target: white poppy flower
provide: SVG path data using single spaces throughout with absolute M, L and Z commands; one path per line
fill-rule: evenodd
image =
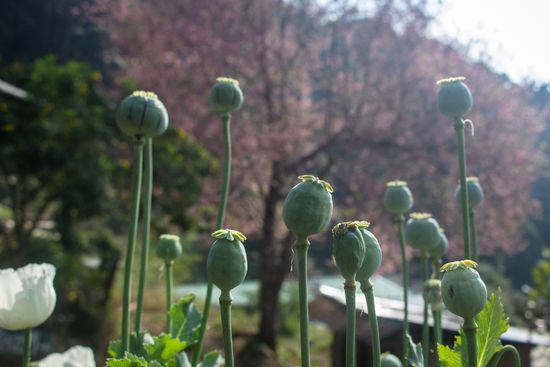
M 11 268 L 0 270 L 0 328 L 11 330 L 21 330 L 35 327 L 43 323 L 53 312 L 56 302 L 56 294 L 53 285 L 53 281 L 56 270 L 54 266 L 50 264 L 29 264 L 16 270 Z
M 75 346 L 63 353 L 57 353 L 51 354 L 42 360 L 38 362 L 38 367 L 94 367 L 96 366 L 94 358 L 93 351 L 89 348 L 81 346 Z

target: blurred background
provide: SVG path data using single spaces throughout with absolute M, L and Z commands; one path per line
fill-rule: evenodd
M 155 91 L 168 108 L 171 128 L 155 141 L 155 179 L 152 233 L 174 233 L 183 237 L 186 254 L 175 266 L 178 294 L 204 293 L 205 261 L 217 209 L 223 148 L 220 121 L 206 106 L 206 96 L 217 75 L 237 78 L 245 95 L 245 106 L 233 116 L 233 173 L 226 226 L 246 233 L 250 269 L 239 307 L 235 307 L 235 344 L 243 365 L 295 366 L 299 360 L 297 303 L 293 282 L 291 237 L 281 220 L 282 201 L 301 173 L 313 173 L 334 185 L 335 214 L 332 223 L 357 218 L 369 220 L 384 252 L 378 297 L 399 299 L 399 246 L 390 214 L 383 209 L 382 198 L 387 180 L 406 179 L 415 197 L 414 211 L 432 212 L 450 239 L 449 260 L 459 259 L 462 252 L 461 217 L 453 196 L 459 179 L 453 123 L 439 114 L 436 104 L 436 80 L 450 76 L 465 76 L 475 100 L 470 115 L 476 134 L 467 138 L 468 175 L 478 176 L 487 197 L 477 213 L 482 275 L 491 289 L 503 288 L 505 309 L 518 333 L 514 340 L 526 347 L 534 366 L 547 366 L 550 318 L 550 147 L 550 48 L 544 47 L 550 26 L 546 18 L 550 5 L 540 1 L 408 0 L 337 1 L 323 0 L 166 0 L 5 0 L 0 15 L 0 267 L 18 267 L 29 262 L 48 262 L 56 265 L 57 306 L 53 317 L 39 329 L 35 357 L 81 344 L 93 347 L 99 361 L 104 360 L 107 342 L 118 337 L 121 297 L 121 268 L 128 225 L 131 143 L 117 128 L 113 116 L 118 101 L 135 89 Z M 318 291 L 312 297 L 314 366 L 339 366 L 343 346 L 338 321 L 327 320 L 339 307 L 322 286 L 341 283 L 332 264 L 329 234 L 315 237 L 310 253 L 310 273 Z M 152 331 L 162 330 L 163 316 L 161 261 L 151 258 L 145 325 Z M 0 333 L 0 356 L 9 359 L 18 335 Z M 213 311 L 207 346 L 220 348 L 218 313 Z M 388 315 L 386 349 L 401 350 L 391 344 L 392 319 Z M 411 251 L 413 275 L 419 280 L 417 259 Z

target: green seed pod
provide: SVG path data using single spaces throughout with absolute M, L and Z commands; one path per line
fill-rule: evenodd
M 428 213 L 411 213 L 410 218 L 406 224 L 405 236 L 408 244 L 414 248 L 423 251 L 429 251 L 437 246 L 440 240 L 440 235 L 439 226 L 436 220 L 432 218 L 432 215 Z
M 384 194 L 384 204 L 387 210 L 394 214 L 398 215 L 402 215 L 411 209 L 413 204 L 413 199 L 412 194 L 408 187 L 406 181 L 395 180 L 397 181 L 391 181 L 386 184 L 386 190 Z
M 468 190 L 468 201 L 470 210 L 474 209 L 483 201 L 484 197 L 484 193 L 482 188 L 477 177 L 468 177 L 466 185 Z M 455 191 L 455 198 L 457 205 L 460 210 L 461 207 L 461 187 L 459 183 Z
M 164 234 L 159 237 L 159 240 L 156 247 L 156 255 L 160 258 L 167 262 L 171 262 L 173 261 L 182 254 L 182 247 L 180 241 L 180 237 L 176 235 Z
M 325 229 L 329 222 L 332 215 L 333 206 L 332 195 L 333 189 L 329 183 L 311 175 L 303 175 L 298 177 L 302 181 L 291 189 L 284 202 L 283 207 L 283 218 L 287 227 L 297 238 L 304 239 L 311 235 L 318 233 Z
M 168 115 L 165 107 L 154 92 L 135 91 L 121 102 L 116 111 L 116 120 L 119 127 L 123 132 L 130 136 L 136 138 L 147 137 L 154 137 L 162 134 L 167 129 L 169 121 Z
M 439 311 L 443 308 L 443 303 L 441 291 L 441 281 L 438 279 L 429 279 L 424 282 L 423 287 L 423 297 L 425 302 L 430 305 L 432 311 Z
M 396 356 L 388 352 L 386 352 L 381 355 L 380 367 L 403 367 L 401 362 L 399 358 Z
M 333 254 L 337 267 L 346 281 L 346 282 L 355 283 L 356 275 L 364 260 L 365 254 L 365 245 L 362 236 L 359 232 L 360 228 L 368 226 L 368 222 L 353 221 L 340 223 L 333 227 L 332 231 L 333 239 Z
M 471 260 L 463 260 L 445 264 L 441 268 L 443 275 L 441 284 L 442 288 L 442 296 L 445 306 L 453 313 L 466 319 L 476 316 L 485 306 L 487 299 L 487 290 L 485 285 L 475 268 L 477 263 Z
M 214 111 L 222 115 L 226 115 L 238 110 L 242 106 L 244 99 L 243 94 L 239 86 L 239 82 L 234 79 L 223 77 L 219 77 L 209 93 L 208 100 L 211 107 Z
M 473 102 L 471 92 L 467 86 L 463 81 L 466 79 L 463 77 L 454 77 L 437 81 L 437 85 L 439 85 L 438 100 L 438 107 L 441 113 L 452 118 L 459 118 L 463 116 L 471 110 Z
M 439 230 L 440 240 L 437 246 L 430 250 L 429 253 L 430 257 L 431 257 L 436 260 L 440 259 L 447 253 L 449 245 L 447 237 L 444 232 L 444 231 L 441 227 Z
M 359 228 L 359 233 L 361 234 L 363 241 L 365 245 L 365 255 L 364 260 L 361 266 L 356 275 L 356 279 L 364 286 L 375 272 L 379 269 L 382 261 L 382 253 L 381 248 L 377 239 L 371 231 L 367 230 L 368 226 Z
M 242 242 L 247 239 L 242 233 L 229 229 L 222 229 L 211 234 L 216 240 L 211 247 L 207 259 L 207 273 L 210 281 L 215 285 L 223 292 L 228 292 L 242 283 L 247 273 L 247 256 Z

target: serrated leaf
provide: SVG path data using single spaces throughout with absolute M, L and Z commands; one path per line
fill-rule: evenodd
M 211 352 L 206 354 L 203 360 L 198 366 L 199 367 L 222 367 L 224 364 L 224 358 L 217 352 Z
M 143 332 L 137 333 L 130 333 L 130 346 L 129 353 L 136 356 L 144 358 L 149 361 L 148 355 L 143 345 L 148 343 L 152 340 L 150 334 Z M 121 344 L 120 340 L 116 340 L 109 343 L 108 354 L 113 358 L 117 358 L 120 354 L 121 348 Z
M 108 359 L 106 363 L 108 367 L 148 367 L 148 362 L 144 358 L 134 355 L 130 353 L 126 352 L 124 358 L 114 359 Z
M 410 335 L 408 334 L 407 335 L 409 345 L 407 360 L 410 367 L 424 367 L 424 363 L 421 343 L 415 344 L 414 343 Z
M 187 343 L 181 341 L 177 338 L 174 338 L 170 335 L 162 333 L 161 335 L 153 337 L 153 344 L 148 344 L 144 346 L 149 356 L 150 360 L 153 360 L 165 363 L 174 356 L 181 351 L 187 347 Z
M 177 338 L 181 341 L 187 343 L 187 347 L 197 342 L 198 337 L 198 333 L 202 318 L 201 314 L 194 304 L 195 295 L 191 294 L 183 298 L 176 304 L 172 305 L 169 312 L 171 317 L 172 323 L 170 333 L 172 337 Z
M 440 344 L 437 345 L 439 359 L 442 367 L 461 367 L 461 356 L 459 352 L 447 346 Z
M 504 312 L 503 306 L 501 302 L 501 290 L 499 287 L 490 297 L 484 308 L 480 313 L 477 318 L 478 329 L 477 333 L 478 355 L 478 366 L 484 367 L 487 366 L 493 355 L 503 348 L 500 339 L 501 335 L 505 333 L 508 330 L 509 326 L 508 320 Z

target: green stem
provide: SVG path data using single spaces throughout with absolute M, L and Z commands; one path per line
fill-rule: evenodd
M 437 346 L 442 343 L 442 336 L 441 315 L 441 311 L 432 309 L 432 314 L 434 322 L 434 341 L 436 357 L 436 366 L 440 366 L 441 364 L 438 357 L 438 353 Z
M 367 309 L 371 332 L 372 350 L 372 355 L 373 367 L 380 367 L 381 363 L 380 351 L 380 342 L 378 322 L 376 312 L 374 294 L 373 289 L 373 285 L 368 279 L 366 286 L 362 290 L 365 296 L 367 304 Z
M 301 367 L 310 367 L 310 362 L 309 337 L 308 330 L 309 322 L 308 299 L 307 270 L 307 256 L 310 243 L 307 238 L 303 239 L 297 238 L 294 247 L 296 251 L 298 263 L 299 287 L 300 330 L 301 354 Z
M 173 276 L 173 270 L 172 261 L 165 262 L 166 282 L 166 322 L 167 332 L 170 333 L 172 328 L 171 318 L 169 312 L 172 304 Z
M 120 355 L 121 358 L 127 350 L 129 352 L 130 342 L 129 333 L 131 290 L 132 270 L 136 236 L 139 216 L 140 194 L 143 164 L 143 140 L 138 139 L 134 142 L 133 173 L 131 193 L 130 227 L 128 235 L 124 276 L 122 316 L 122 333 Z
M 356 287 L 355 282 L 349 283 L 346 281 L 344 284 L 346 303 L 346 313 L 347 317 L 346 332 L 346 345 L 345 352 L 346 350 L 345 367 L 355 367 L 355 355 L 356 315 Z
M 465 338 L 467 346 L 467 351 L 468 361 L 466 367 L 477 367 L 477 338 L 476 334 L 477 332 L 477 325 L 473 316 L 472 318 L 464 319 L 463 330 L 464 330 Z
M 429 318 L 428 311 L 428 303 L 424 301 L 423 314 L 422 339 L 422 347 L 424 362 L 424 366 L 426 367 L 430 364 L 428 362 L 429 354 L 429 333 L 428 316 Z M 427 253 L 424 251 L 422 251 L 421 256 L 423 282 L 429 279 L 429 266 Z
M 477 233 L 475 221 L 475 210 L 470 210 L 469 214 L 470 224 L 470 231 L 472 250 L 472 259 L 475 261 L 479 260 L 478 259 L 478 250 Z
M 465 124 L 462 118 L 455 118 L 455 129 L 458 145 L 458 153 L 459 163 L 461 194 L 461 205 L 463 221 L 464 251 L 464 259 L 470 259 L 470 240 L 469 207 L 469 203 L 466 179 L 466 162 L 465 147 L 464 128 Z
M 231 115 L 227 114 L 222 117 L 224 148 L 224 166 L 222 188 L 220 195 L 220 199 L 219 208 L 216 225 L 216 229 L 221 229 L 223 226 L 229 190 L 231 171 L 231 142 L 230 129 Z M 208 283 L 203 312 L 197 344 L 194 351 L 192 362 L 192 366 L 196 367 L 200 358 L 206 330 L 212 297 L 213 285 L 210 281 Z
M 408 318 L 408 286 L 409 280 L 408 263 L 406 253 L 405 241 L 404 232 L 404 215 L 398 215 L 395 220 L 398 227 L 398 232 L 400 244 L 402 263 L 403 296 L 404 306 L 403 333 L 402 339 L 403 347 L 403 351 L 402 362 L 404 366 L 407 365 L 408 345 L 408 335 L 409 331 Z
M 24 330 L 24 342 L 23 355 L 22 366 L 25 367 L 29 367 L 31 358 L 32 340 L 32 330 L 33 329 L 29 328 Z
M 140 267 L 140 271 L 138 285 L 137 303 L 135 321 L 135 331 L 137 332 L 141 331 L 144 297 L 149 253 L 150 235 L 150 222 L 152 197 L 153 175 L 153 163 L 152 138 L 147 138 L 145 141 L 144 174 L 143 213 L 143 228 Z
M 513 355 L 515 366 L 516 367 L 521 367 L 521 361 L 520 356 L 518 351 L 514 346 L 510 345 L 504 345 L 501 350 L 494 355 L 491 360 L 490 367 L 496 367 L 504 354 L 504 353 L 509 352 Z
M 224 345 L 225 357 L 225 367 L 234 367 L 233 345 L 232 340 L 231 317 L 231 305 L 232 299 L 229 291 L 223 291 L 219 299 L 222 325 L 222 329 Z

